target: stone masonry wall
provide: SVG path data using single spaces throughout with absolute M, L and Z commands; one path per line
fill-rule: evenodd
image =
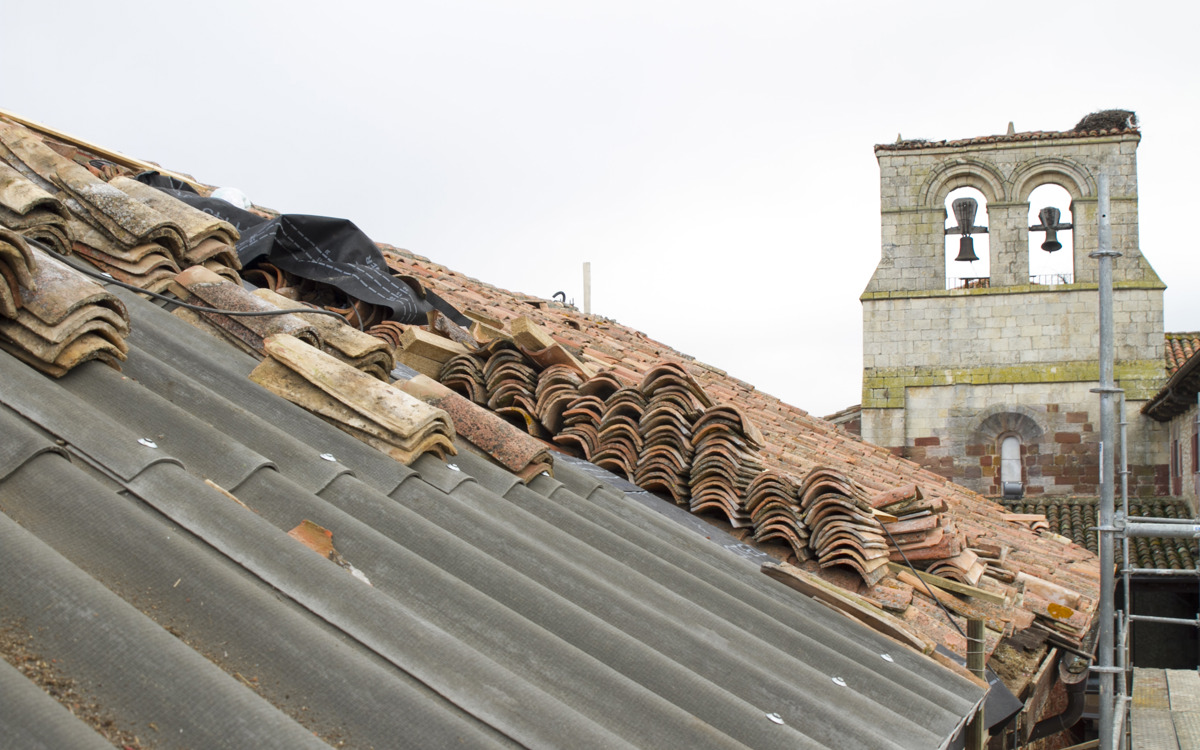
M 904 394 L 873 391 L 895 384 L 930 385 L 969 381 L 978 368 L 1007 370 L 1007 382 L 1082 379 L 1088 365 L 1096 369 L 1099 336 L 1097 292 L 1072 285 L 1027 291 L 964 290 L 925 296 L 892 296 L 864 299 L 864 409 L 898 405 Z M 1125 369 L 1126 388 L 1133 389 L 1136 371 L 1156 382 L 1146 384 L 1156 390 L 1161 383 L 1164 341 L 1162 289 L 1125 288 L 1114 291 L 1115 358 Z M 1131 394 L 1130 398 L 1146 398 L 1151 392 Z M 920 382 L 923 375 L 935 378 L 932 382 Z
M 908 388 L 904 412 L 907 416 L 903 455 L 964 486 L 986 495 L 1000 495 L 1000 441 L 1009 434 L 1021 440 L 1022 478 L 1027 495 L 1093 495 L 1099 493 L 1099 399 L 1090 390 L 1096 383 L 1082 383 L 967 385 Z M 1167 494 L 1168 457 L 1162 448 L 1165 444 L 1165 426 L 1138 414 L 1136 403 L 1127 408 L 1128 428 L 1129 453 L 1129 487 L 1131 496 L 1149 496 Z
M 1180 450 L 1180 479 L 1178 496 L 1186 500 L 1195 514 L 1200 509 L 1198 494 L 1200 487 L 1200 474 L 1196 473 L 1197 464 L 1195 435 L 1197 431 L 1197 407 L 1193 405 L 1190 409 L 1172 419 L 1167 428 L 1169 444 L 1177 440 Z

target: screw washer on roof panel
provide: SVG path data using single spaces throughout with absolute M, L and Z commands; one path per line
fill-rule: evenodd
M 319 455 L 321 459 L 331 462 L 336 462 L 336 458 L 333 454 L 329 453 L 323 453 Z
M 775 712 L 765 714 L 766 718 L 775 723 L 780 725 L 784 724 L 784 721 L 780 714 Z
M 155 441 L 151 439 L 147 438 L 139 438 L 138 441 L 141 445 L 152 448 L 156 448 L 158 447 Z
M 890 663 L 894 663 L 894 659 L 891 655 L 887 653 L 881 654 L 881 658 Z
M 843 678 L 834 676 L 832 679 L 833 682 L 838 685 L 843 687 L 847 685 L 846 681 Z

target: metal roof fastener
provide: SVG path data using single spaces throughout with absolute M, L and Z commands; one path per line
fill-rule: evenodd
M 839 677 L 833 677 L 832 680 L 835 684 L 840 686 L 845 687 L 847 684 L 843 678 Z
M 152 448 L 158 448 L 156 442 L 151 439 L 147 438 L 139 438 L 138 443 L 144 446 Z
M 336 459 L 334 455 L 330 453 L 323 453 L 319 455 L 321 459 L 331 462 L 336 462 Z
M 774 723 L 782 725 L 784 721 L 780 714 L 775 712 L 765 714 L 766 718 Z
M 881 654 L 881 658 L 888 662 L 894 663 L 894 659 L 891 655 L 887 653 Z
M 461 471 L 461 470 L 457 465 L 452 463 L 449 463 L 445 465 L 450 469 L 457 472 Z

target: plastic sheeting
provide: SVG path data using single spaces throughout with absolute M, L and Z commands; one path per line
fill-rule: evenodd
M 232 224 L 242 235 L 235 249 L 244 268 L 263 258 L 285 272 L 332 286 L 350 297 L 390 309 L 391 319 L 408 324 L 425 324 L 429 310 L 438 309 L 460 325 L 467 325 L 469 320 L 445 301 L 428 291 L 421 298 L 409 285 L 392 275 L 381 252 L 372 240 L 350 220 L 322 216 L 285 214 L 273 219 L 266 219 L 222 200 L 202 197 L 184 183 L 152 171 L 137 175 L 139 180 L 166 192 L 196 208 L 216 216 Z

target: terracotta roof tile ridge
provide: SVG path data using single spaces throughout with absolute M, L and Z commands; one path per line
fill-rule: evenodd
M 956 139 L 927 140 L 923 139 L 907 139 L 887 144 L 875 144 L 874 151 L 913 150 L 931 148 L 958 147 L 988 143 L 998 143 L 1090 137 L 1105 137 L 1128 134 L 1140 134 L 1140 129 L 1136 127 L 1103 129 L 1055 131 L 1026 131 L 1010 135 L 1004 134 Z

